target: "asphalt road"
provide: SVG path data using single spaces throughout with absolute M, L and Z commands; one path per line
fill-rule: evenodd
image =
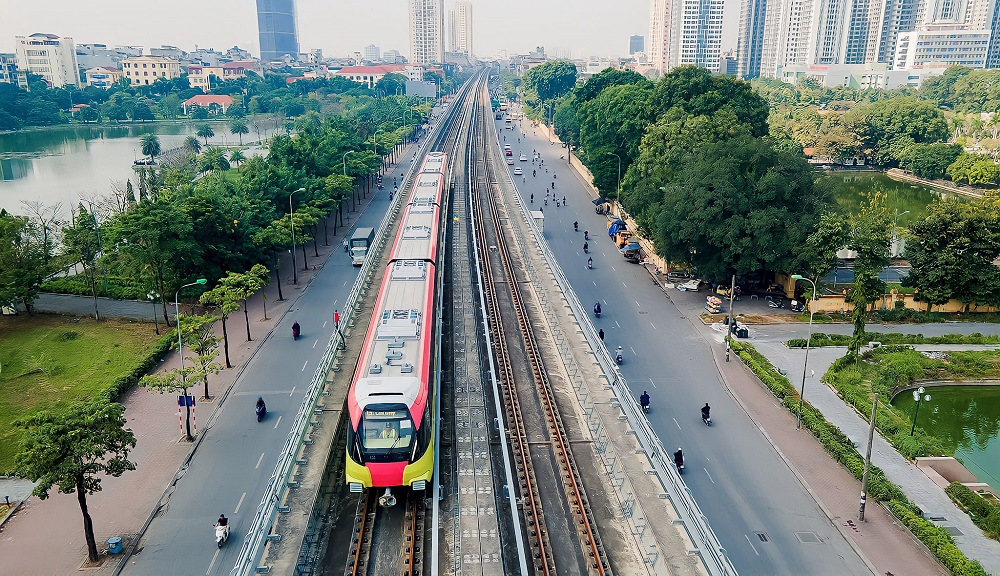
M 646 389 L 652 398 L 649 420 L 667 450 L 683 447 L 686 459 L 684 480 L 741 574 L 861 575 L 872 574 L 763 435 L 723 386 L 706 340 L 667 298 L 642 267 L 623 260 L 607 235 L 607 218 L 595 214 L 587 188 L 559 155 L 564 149 L 545 143 L 543 135 L 517 142 L 516 131 L 502 130 L 514 150 L 515 166 L 523 167 L 527 175 L 513 178 L 526 199 L 533 192 L 535 210 L 544 202 L 545 190 L 555 183 L 558 197 L 566 196 L 570 206 L 557 208 L 551 200 L 545 208 L 544 235 L 584 307 L 601 300 L 603 315 L 594 324 L 605 331 L 605 344 L 612 350 L 620 344 L 624 352 L 623 374 L 637 397 Z M 538 148 L 549 171 L 532 178 L 533 163 L 516 161 L 521 151 L 531 157 L 532 149 Z M 590 252 L 595 269 L 588 271 L 582 248 L 584 229 L 591 231 Z M 706 401 L 712 405 L 713 428 L 702 425 L 699 409 Z M 572 221 L 578 221 L 580 232 L 573 232 Z M 803 543 L 814 533 L 818 542 Z
M 140 541 L 140 550 L 130 558 L 124 573 L 139 576 L 187 574 L 228 574 L 233 566 L 252 520 L 309 384 L 333 331 L 332 311 L 343 306 L 361 269 L 352 266 L 350 256 L 338 250 L 333 253 L 307 289 L 284 292 L 297 300 L 250 361 L 207 430 L 199 428 L 199 433 L 206 435 L 185 474 L 178 482 L 167 507 L 152 523 Z M 392 177 L 403 175 L 410 164 L 404 161 L 394 171 L 383 177 L 390 185 L 378 192 L 366 210 L 352 222 L 353 226 L 377 227 L 387 208 Z M 221 512 L 230 518 L 230 540 L 220 550 L 215 546 L 213 526 Z M 263 422 L 256 422 L 254 403 L 259 395 L 267 404 L 267 415 Z M 297 342 L 291 338 L 291 325 L 298 319 L 303 333 Z M 199 413 L 207 416 L 211 407 L 198 408 Z

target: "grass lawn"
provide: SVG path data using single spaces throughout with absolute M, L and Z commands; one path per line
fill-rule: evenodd
M 20 443 L 18 431 L 12 426 L 15 420 L 68 402 L 90 398 L 107 388 L 116 378 L 130 371 L 146 354 L 157 338 L 151 325 L 108 319 L 97 323 L 92 319 L 49 315 L 21 316 L 0 318 L 0 473 L 10 470 Z

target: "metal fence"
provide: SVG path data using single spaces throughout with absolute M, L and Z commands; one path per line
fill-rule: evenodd
M 688 551 L 699 556 L 706 571 L 713 576 L 736 576 L 737 572 L 690 491 L 674 467 L 671 455 L 666 451 L 644 415 L 606 347 L 602 344 L 586 308 L 581 304 L 558 263 L 545 242 L 541 231 L 530 214 L 520 194 L 515 194 L 521 214 L 532 233 L 539 253 L 545 262 L 547 272 L 560 288 L 562 297 L 582 331 L 609 384 L 612 394 L 652 467 L 652 474 L 663 488 L 695 549 Z M 634 541 L 645 557 L 647 572 L 653 574 L 658 572 L 659 551 L 642 515 L 630 483 L 582 378 L 582 368 L 572 358 L 569 344 L 559 328 L 557 313 L 544 294 L 540 291 L 541 306 L 552 328 L 562 357 L 567 359 L 566 367 L 573 382 L 573 388 L 594 438 L 594 446 L 608 475 L 622 514 L 628 524 Z M 538 273 L 525 252 L 524 243 L 520 243 L 523 259 L 535 286 L 542 286 Z M 507 180 L 511 190 L 516 190 L 516 185 L 508 171 Z M 498 162 L 500 144 L 492 150 Z

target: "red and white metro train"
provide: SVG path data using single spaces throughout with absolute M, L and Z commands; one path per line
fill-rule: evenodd
M 346 482 L 353 493 L 369 488 L 386 488 L 379 501 L 382 506 L 393 506 L 396 500 L 390 491 L 394 487 L 410 487 L 416 490 L 424 490 L 433 473 L 434 426 L 432 406 L 436 368 L 437 275 L 439 268 L 442 207 L 448 157 L 443 152 L 431 152 L 425 158 L 416 177 L 398 229 L 348 396 L 350 423 L 346 459 Z

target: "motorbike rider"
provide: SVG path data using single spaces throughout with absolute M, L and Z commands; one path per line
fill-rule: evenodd
M 706 403 L 701 409 L 702 418 L 705 422 L 706 421 L 710 418 L 710 411 L 711 409 L 709 403 Z
M 645 389 L 640 397 L 640 404 L 643 409 L 648 409 L 650 402 L 650 397 Z
M 593 264 L 592 258 L 590 257 L 588 257 L 588 261 L 587 262 L 588 268 L 592 268 Z
M 583 249 L 585 253 L 587 253 L 589 248 L 589 245 L 586 241 L 583 246 Z
M 533 196 L 534 198 L 533 192 L 530 196 L 530 203 L 533 203 Z
M 220 518 L 219 516 L 217 523 L 217 526 L 224 527 L 228 526 L 228 520 L 225 516 L 224 514 L 220 514 Z
M 683 454 L 682 450 L 679 446 L 677 450 L 673 455 L 675 464 L 679 467 L 683 464 Z
M 585 240 L 589 240 L 589 231 L 587 230 L 585 230 Z
M 297 338 L 299 336 L 300 332 L 300 326 L 297 321 L 294 321 L 292 327 L 293 337 Z
M 537 176 L 536 175 L 536 170 L 533 170 L 532 173 L 533 177 Z
M 574 231 L 578 231 L 578 221 L 574 221 L 573 226 L 574 224 Z
M 596 304 L 595 302 L 594 310 L 595 314 L 600 315 L 601 313 L 601 306 L 599 302 L 597 302 Z

